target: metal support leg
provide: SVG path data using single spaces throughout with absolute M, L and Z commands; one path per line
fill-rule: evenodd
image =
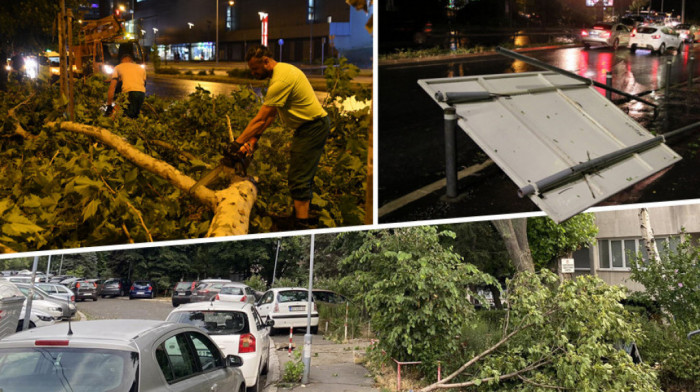
M 612 87 L 612 72 L 610 71 L 609 70 L 606 74 L 606 85 L 610 87 Z M 609 89 L 607 89 L 606 92 L 606 98 L 611 101 L 612 99 L 612 91 Z
M 457 197 L 457 181 L 456 152 L 456 135 L 455 131 L 457 120 L 456 111 L 454 107 L 449 107 L 444 110 L 445 148 L 446 181 L 446 194 L 448 198 L 452 198 Z
M 690 57 L 689 64 L 689 69 L 688 86 L 691 87 L 693 86 L 693 80 L 694 74 L 693 76 L 694 66 L 694 60 L 695 62 L 694 56 L 691 55 Z

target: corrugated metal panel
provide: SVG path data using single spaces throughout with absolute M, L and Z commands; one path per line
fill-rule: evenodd
M 482 92 L 495 94 L 491 99 L 453 104 L 459 117 L 458 124 L 499 166 L 521 189 L 574 166 L 643 142 L 651 141 L 655 137 L 590 86 L 580 81 L 552 72 L 525 73 L 418 80 L 421 87 L 444 109 L 450 105 L 436 98 L 436 93 Z M 570 179 L 566 183 L 528 196 L 556 222 L 563 221 L 593 205 L 679 161 L 681 157 L 661 142 L 657 145 L 611 163 L 596 172 Z

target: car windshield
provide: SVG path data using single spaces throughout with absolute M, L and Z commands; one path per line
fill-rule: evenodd
M 278 293 L 277 302 L 281 303 L 290 302 L 299 302 L 308 301 L 308 291 L 304 290 L 289 290 L 285 291 L 281 291 Z
M 191 282 L 179 282 L 176 286 L 175 290 L 183 290 L 190 289 L 192 284 Z
M 613 25 L 607 24 L 597 24 L 593 26 L 593 29 L 598 30 L 611 30 L 612 26 Z
M 222 287 L 220 291 L 220 294 L 239 295 L 244 295 L 243 288 L 239 287 Z
M 642 27 L 638 28 L 638 33 L 643 34 L 651 34 L 657 31 L 657 29 L 652 27 Z
M 169 316 L 167 321 L 189 324 L 206 330 L 211 335 L 245 334 L 249 332 L 249 328 L 245 312 L 231 311 L 191 311 L 187 312 L 183 311 L 174 313 Z
M 0 385 L 3 392 L 64 391 L 103 391 L 128 392 L 137 390 L 139 357 L 137 353 L 117 350 L 83 349 L 62 347 L 56 348 L 27 347 L 23 348 L 7 349 L 0 351 Z

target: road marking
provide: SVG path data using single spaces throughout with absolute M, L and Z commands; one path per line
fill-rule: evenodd
M 412 192 L 388 203 L 379 208 L 378 213 L 379 217 L 386 215 L 399 209 L 426 196 L 446 187 L 446 179 L 444 178 Z M 494 163 L 491 159 L 488 159 L 480 164 L 474 165 L 461 170 L 458 173 L 458 181 L 464 178 L 479 172 Z

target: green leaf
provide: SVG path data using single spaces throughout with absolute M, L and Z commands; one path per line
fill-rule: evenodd
M 100 201 L 98 199 L 94 199 L 87 205 L 83 211 L 83 222 L 85 221 L 94 215 L 97 211 L 98 206 L 100 205 Z

